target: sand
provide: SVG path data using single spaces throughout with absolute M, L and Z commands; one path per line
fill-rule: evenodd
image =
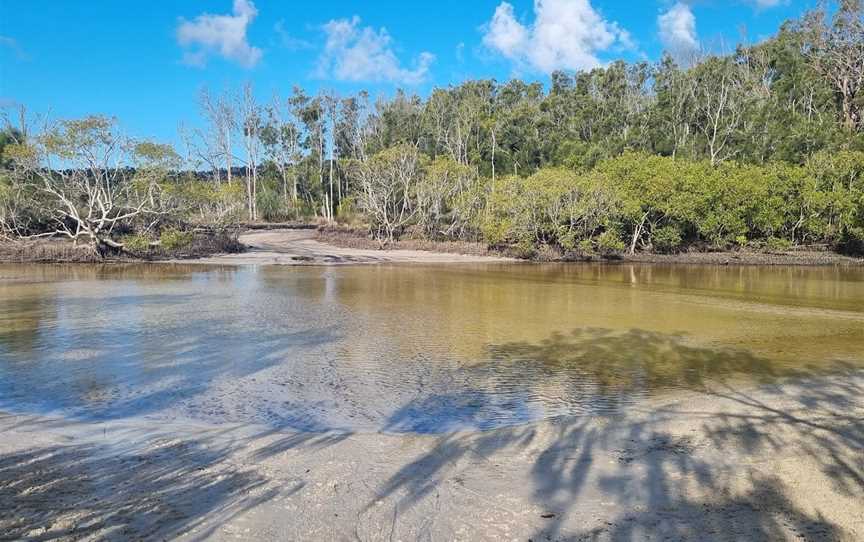
M 142 417 L 103 424 L 49 417 L 2 415 L 0 427 L 0 537 L 16 539 L 421 540 L 862 540 L 864 529 L 864 371 L 849 369 L 830 377 L 816 377 L 769 386 L 741 388 L 717 383 L 707 390 L 653 398 L 616 417 L 563 418 L 485 432 L 426 435 L 367 433 L 285 433 L 262 427 L 155 423 Z
M 175 263 L 194 263 L 224 265 L 323 265 L 417 263 L 479 263 L 512 262 L 517 260 L 500 257 L 444 253 L 416 250 L 377 250 L 356 248 L 338 247 L 318 241 L 316 229 L 285 229 L 281 230 L 249 231 L 240 235 L 239 241 L 249 247 L 249 251 L 238 254 L 228 254 L 190 260 L 183 260 Z

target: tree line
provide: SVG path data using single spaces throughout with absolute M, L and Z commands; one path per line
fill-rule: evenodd
M 528 255 L 550 248 L 558 252 L 643 251 L 673 252 L 686 247 L 775 246 L 822 243 L 843 250 L 861 250 L 864 241 L 864 19 L 861 0 L 843 0 L 784 23 L 776 35 L 757 44 L 740 45 L 729 54 L 701 54 L 680 63 L 667 53 L 657 64 L 616 62 L 590 71 L 552 74 L 548 86 L 537 82 L 477 80 L 434 90 L 425 98 L 400 91 L 374 100 L 365 91 L 348 97 L 325 91 L 312 96 L 296 86 L 290 94 L 260 101 L 249 84 L 238 91 L 202 92 L 198 103 L 202 122 L 180 131 L 182 143 L 176 147 L 125 138 L 113 119 L 99 116 L 28 126 L 26 120 L 10 121 L 0 140 L 0 228 L 8 238 L 58 235 L 121 251 L 129 238 L 154 240 L 165 225 L 318 219 L 364 227 L 382 246 L 402 236 L 475 241 L 514 247 Z

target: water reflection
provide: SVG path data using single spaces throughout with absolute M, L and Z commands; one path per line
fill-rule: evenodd
M 566 334 L 556 333 L 539 343 L 516 342 L 490 346 L 492 357 L 502 363 L 538 366 L 551 378 L 563 372 L 574 375 L 580 380 L 592 381 L 603 395 L 631 394 L 644 390 L 657 390 L 679 388 L 700 389 L 706 382 L 737 375 L 763 380 L 767 377 L 794 372 L 793 368 L 778 366 L 745 350 L 700 348 L 684 344 L 682 335 L 670 335 L 634 329 L 623 332 L 608 329 L 582 328 Z
M 577 414 L 612 415 L 652 394 L 699 389 L 707 382 L 730 379 L 761 382 L 801 372 L 829 371 L 838 364 L 864 365 L 864 272 L 858 269 L 552 265 L 387 266 L 323 268 L 147 266 L 0 266 L 0 409 L 45 412 L 100 419 L 140 416 L 257 423 L 312 431 L 334 429 L 434 432 L 500 427 L 546 417 Z

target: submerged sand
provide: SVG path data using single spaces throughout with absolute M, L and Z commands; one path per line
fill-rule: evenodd
M 368 433 L 288 433 L 261 427 L 155 423 L 143 417 L 101 424 L 47 417 L 2 415 L 0 423 L 0 531 L 9 539 L 68 539 L 445 540 L 862 540 L 864 529 L 864 371 L 848 369 L 835 374 L 746 389 L 719 383 L 702 390 L 646 400 L 623 415 L 563 418 L 493 431 L 431 435 Z

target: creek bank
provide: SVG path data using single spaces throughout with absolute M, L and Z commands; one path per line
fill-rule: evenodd
M 212 256 L 216 254 L 234 254 L 243 252 L 247 249 L 238 239 L 236 233 L 216 231 L 189 232 L 187 239 L 175 246 L 168 247 L 157 244 L 107 255 L 100 254 L 91 247 L 83 245 L 77 246 L 67 239 L 62 238 L 0 242 L 0 262 L 7 263 L 124 263 L 192 260 Z
M 537 262 L 647 263 L 666 264 L 737 265 L 791 265 L 808 266 L 831 265 L 864 265 L 864 257 L 848 256 L 819 247 L 803 247 L 786 250 L 763 250 L 687 251 L 671 254 L 650 253 L 650 252 L 599 254 L 571 253 L 563 255 L 552 249 L 541 250 L 530 257 L 523 257 L 511 248 L 492 248 L 483 243 L 455 241 L 438 241 L 403 239 L 390 243 L 382 250 L 378 242 L 371 239 L 360 231 L 344 228 L 318 228 L 316 239 L 324 243 L 347 249 L 377 250 L 386 253 L 408 250 L 425 250 L 434 252 L 464 254 Z
M 732 251 L 692 251 L 668 254 L 638 252 L 634 254 L 620 253 L 606 255 L 574 253 L 563 255 L 551 249 L 542 250 L 528 259 L 509 248 L 496 248 L 477 242 L 404 239 L 393 241 L 383 248 L 359 230 L 317 226 L 313 224 L 257 224 L 243 224 L 243 234 L 204 232 L 195 233 L 190 244 L 169 250 L 161 247 L 151 247 L 144 253 L 126 253 L 105 257 L 61 239 L 14 242 L 0 242 L 0 263 L 87 263 L 174 262 L 235 265 L 249 264 L 305 265 L 373 264 L 378 263 L 461 263 L 530 262 L 557 263 L 573 262 L 614 264 L 623 263 L 725 265 L 864 266 L 864 257 L 848 256 L 820 248 L 804 247 L 781 251 L 736 250 Z

